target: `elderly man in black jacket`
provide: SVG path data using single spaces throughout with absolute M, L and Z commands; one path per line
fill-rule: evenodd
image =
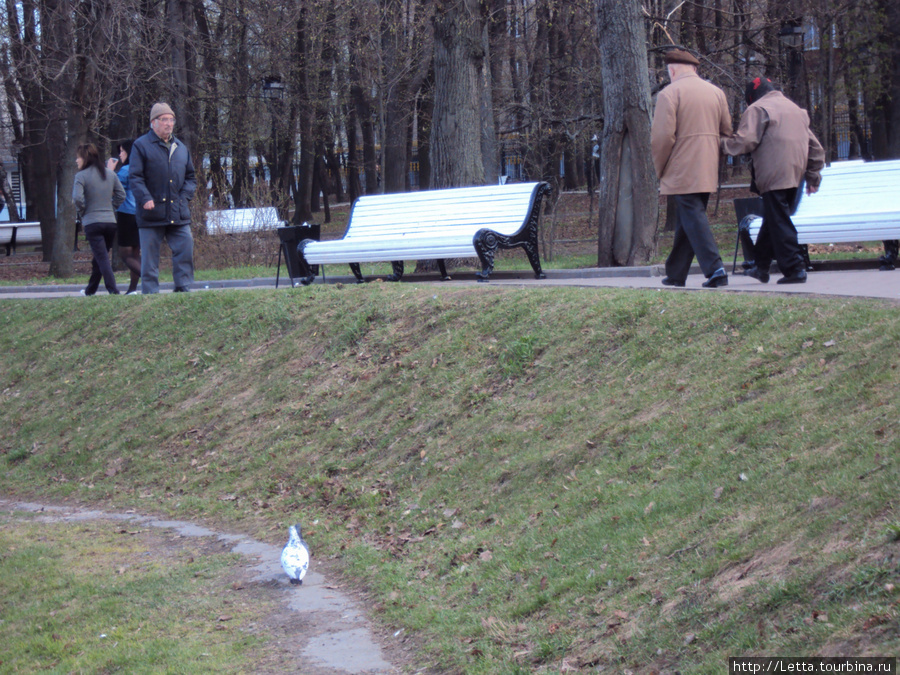
M 166 240 L 172 252 L 173 278 L 176 292 L 188 292 L 193 282 L 193 239 L 190 227 L 191 219 L 189 203 L 196 189 L 196 178 L 190 154 L 185 144 L 173 135 L 175 116 L 169 104 L 161 102 L 152 106 L 150 117 L 151 130 L 134 142 L 130 159 L 130 184 L 137 207 L 137 217 L 142 255 L 141 274 L 143 294 L 159 293 L 158 277 L 161 245 Z

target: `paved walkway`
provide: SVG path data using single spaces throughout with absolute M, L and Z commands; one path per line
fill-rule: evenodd
M 491 278 L 490 285 L 515 285 L 525 287 L 537 285 L 624 288 L 647 288 L 667 292 L 743 292 L 816 295 L 877 298 L 900 301 L 900 271 L 883 272 L 876 269 L 832 269 L 810 272 L 807 283 L 795 285 L 778 285 L 779 274 L 773 274 L 770 283 L 764 284 L 740 273 L 730 274 L 728 287 L 711 290 L 702 288 L 704 279 L 697 269 L 690 275 L 685 288 L 678 289 L 661 286 L 661 279 L 664 273 L 661 265 L 639 267 L 595 268 L 572 270 L 546 270 L 546 280 L 535 280 L 531 271 L 511 272 L 496 272 Z M 54 298 L 80 295 L 83 285 L 46 285 L 0 286 L 0 300 L 14 298 Z M 275 277 L 244 280 L 197 282 L 193 289 L 198 291 L 231 288 L 275 288 Z M 406 275 L 402 283 L 425 283 L 439 285 L 477 284 L 473 273 L 456 274 L 453 281 L 441 283 L 436 274 L 430 275 Z M 329 274 L 325 283 L 356 284 L 352 276 L 333 276 Z M 283 277 L 279 282 L 279 289 L 290 290 L 290 280 Z M 170 292 L 173 284 L 162 283 L 162 292 Z M 331 266 L 327 271 L 339 270 L 341 266 Z M 98 296 L 106 295 L 102 289 Z

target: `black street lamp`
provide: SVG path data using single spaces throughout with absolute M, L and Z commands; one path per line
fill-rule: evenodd
M 789 97 L 796 102 L 799 100 L 800 85 L 799 81 L 801 73 L 804 42 L 804 30 L 802 24 L 802 19 L 793 19 L 782 24 L 778 37 L 787 50 L 788 67 L 787 78 L 787 87 Z
M 278 102 L 283 100 L 286 88 L 285 85 L 278 76 L 269 76 L 264 79 L 262 90 L 262 96 L 266 103 L 270 114 L 272 129 L 272 146 L 273 150 L 269 164 L 270 169 L 269 173 L 270 189 L 273 195 L 275 195 L 276 185 L 276 176 L 279 175 L 279 160 L 278 155 L 279 149 L 277 135 L 276 112 L 278 109 Z
M 263 98 L 267 101 L 282 100 L 285 92 L 285 85 L 278 76 L 267 76 L 264 81 L 262 90 L 263 94 Z

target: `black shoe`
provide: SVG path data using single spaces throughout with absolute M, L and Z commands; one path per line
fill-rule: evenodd
M 702 286 L 708 288 L 716 288 L 726 286 L 728 285 L 728 278 L 723 269 L 718 270 L 709 277 L 707 281 L 703 282 Z
M 183 286 L 179 286 L 174 288 L 173 292 L 188 292 L 191 290 L 187 287 Z
M 679 287 L 685 287 L 685 281 L 681 281 L 673 279 L 667 276 L 662 279 L 661 283 L 666 286 Z
M 896 269 L 895 260 L 891 257 L 885 255 L 880 257 L 879 261 L 881 264 L 879 268 L 880 271 L 891 271 Z
M 764 284 L 769 282 L 770 278 L 770 273 L 755 266 L 748 269 L 744 272 L 745 276 L 749 276 L 754 278 Z
M 807 272 L 801 268 L 792 274 L 783 276 L 782 278 L 777 281 L 777 284 L 799 284 L 807 282 Z

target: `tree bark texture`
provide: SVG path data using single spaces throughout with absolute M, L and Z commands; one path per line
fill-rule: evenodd
M 481 88 L 483 80 L 482 70 L 485 64 L 480 3 L 476 0 L 454 0 L 437 6 L 434 21 L 435 88 L 431 143 L 432 188 L 483 185 L 485 180 L 482 152 L 482 139 Z
M 74 32 L 72 6 L 68 0 L 56 0 L 43 3 L 42 22 L 42 55 L 48 60 L 42 65 L 49 94 L 45 103 L 49 108 L 45 139 L 53 178 L 52 182 L 43 177 L 45 188 L 40 191 L 54 193 L 56 198 L 42 208 L 41 224 L 44 255 L 46 260 L 49 250 L 50 275 L 60 277 L 71 276 L 74 270 L 72 251 L 75 227 L 74 220 L 74 210 L 65 208 L 66 200 L 71 204 L 71 182 L 64 184 L 61 179 L 65 174 L 66 162 L 71 161 L 66 146 L 66 124 L 67 114 L 64 102 L 70 102 L 74 81 L 74 69 L 70 63 L 76 48 L 72 37 Z M 58 199 L 63 208 L 54 209 Z M 66 240 L 70 230 L 73 235 L 72 240 Z M 71 224 L 66 222 L 67 217 L 72 219 Z M 63 196 L 67 188 L 70 194 Z
M 599 225 L 598 266 L 631 265 L 648 262 L 655 251 L 658 210 L 658 184 L 650 149 L 651 113 L 645 30 L 638 0 L 596 0 L 604 92 L 604 123 L 601 146 L 601 174 L 599 190 L 600 216 Z

